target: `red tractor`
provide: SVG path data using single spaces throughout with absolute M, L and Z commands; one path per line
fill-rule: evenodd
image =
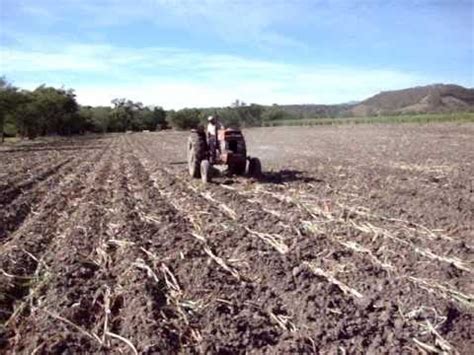
M 216 165 L 227 166 L 227 170 L 229 174 L 243 175 L 247 172 L 250 177 L 259 178 L 262 172 L 259 158 L 251 158 L 247 156 L 245 139 L 241 131 L 237 129 L 219 129 L 217 132 L 217 146 L 212 148 L 207 139 L 204 129 L 200 129 L 192 130 L 188 140 L 187 153 L 189 174 L 194 178 L 201 178 L 204 183 L 210 182 Z

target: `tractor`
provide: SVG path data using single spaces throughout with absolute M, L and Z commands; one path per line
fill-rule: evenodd
M 254 157 L 252 158 L 247 156 L 245 139 L 240 129 L 219 129 L 217 132 L 217 145 L 212 151 L 205 132 L 203 128 L 200 128 L 192 130 L 188 139 L 187 154 L 188 168 L 190 176 L 194 178 L 200 178 L 205 183 L 210 182 L 217 170 L 223 170 L 227 167 L 227 173 L 238 175 L 243 175 L 247 172 L 250 177 L 259 178 L 262 173 L 260 160 Z

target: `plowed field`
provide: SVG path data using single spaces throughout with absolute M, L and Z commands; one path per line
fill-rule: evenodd
M 259 181 L 238 177 L 220 177 L 207 186 L 186 176 L 186 133 L 170 132 L 96 136 L 0 148 L 0 352 L 13 353 L 111 352 L 118 353 L 361 353 L 406 353 L 421 352 L 474 353 L 474 330 L 474 124 L 417 125 L 254 129 L 245 132 L 250 155 L 261 157 L 265 176 Z

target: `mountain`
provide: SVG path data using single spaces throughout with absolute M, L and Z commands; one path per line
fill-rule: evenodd
M 334 105 L 301 104 L 299 105 L 278 105 L 279 108 L 298 118 L 346 117 L 357 116 L 394 115 L 400 114 L 417 113 L 446 113 L 451 112 L 474 111 L 474 89 L 451 84 L 433 84 L 435 85 L 421 86 L 399 90 L 382 92 L 371 97 L 361 102 L 353 101 L 342 104 Z
M 401 90 L 382 92 L 361 102 L 350 109 L 351 114 L 355 116 L 363 116 L 384 115 L 410 113 L 438 113 L 462 111 L 470 111 L 474 110 L 474 89 L 456 85 L 434 84 L 434 85 L 415 87 Z

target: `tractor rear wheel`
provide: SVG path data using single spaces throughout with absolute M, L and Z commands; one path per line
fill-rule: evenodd
M 201 176 L 200 171 L 202 161 L 207 158 L 207 145 L 205 135 L 199 132 L 192 132 L 188 139 L 187 154 L 188 168 L 190 176 L 194 178 L 198 178 Z
M 260 160 L 257 158 L 252 158 L 249 160 L 248 173 L 248 174 L 250 177 L 257 178 L 257 179 L 261 177 L 262 173 L 262 169 Z

